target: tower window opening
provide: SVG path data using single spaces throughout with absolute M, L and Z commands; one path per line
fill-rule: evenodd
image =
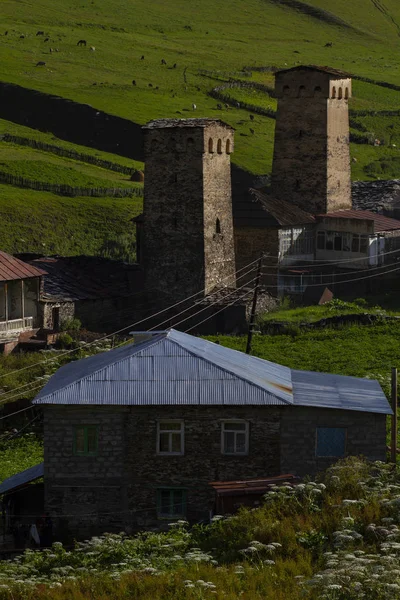
M 343 95 L 343 91 L 341 87 L 340 86 L 338 93 L 338 98 L 341 99 L 342 99 Z
M 215 231 L 216 229 L 216 234 L 220 234 L 221 232 L 221 226 L 219 218 L 217 218 L 216 221 L 216 226 Z
M 178 181 L 178 175 L 175 173 L 173 177 L 174 184 L 175 183 L 179 182 Z
M 303 85 L 299 87 L 299 91 L 298 96 L 300 97 L 304 97 L 305 95 L 305 89 L 306 91 L 305 85 L 304 87 Z
M 209 138 L 208 143 L 208 151 L 209 153 L 213 153 L 214 152 L 213 145 L 213 139 L 211 138 Z
M 286 86 L 283 86 L 283 95 L 288 95 L 290 90 L 289 86 L 288 85 L 284 85 Z
M 320 95 L 322 91 L 322 88 L 320 86 L 316 86 L 314 89 L 314 94 L 316 95 Z
M 295 189 L 298 190 L 300 189 L 300 180 L 298 179 L 296 179 L 295 185 Z
M 178 222 L 177 217 L 174 217 L 173 220 L 173 226 L 174 230 L 177 230 L 178 224 Z
M 229 154 L 231 153 L 231 144 L 230 139 L 227 139 L 226 144 L 226 153 Z
M 332 98 L 335 99 L 336 97 L 336 89 L 335 85 L 332 89 Z
M 303 134 L 303 132 L 301 129 L 298 134 L 298 137 L 299 139 L 302 138 Z
M 345 99 L 349 99 L 349 89 L 347 88 L 345 88 Z
M 220 155 L 222 152 L 222 141 L 220 138 L 217 143 L 217 151 Z
M 187 140 L 187 149 L 190 150 L 194 147 L 194 139 L 190 137 Z

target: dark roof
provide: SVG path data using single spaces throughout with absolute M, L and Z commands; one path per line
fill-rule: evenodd
M 4 252 L 0 251 L 0 281 L 5 281 L 19 280 L 43 276 L 47 273 L 38 266 L 33 266 Z
M 329 75 L 339 78 L 351 78 L 352 75 L 344 71 L 339 70 L 328 66 L 308 65 L 299 65 L 294 67 L 277 71 L 276 75 L 278 74 L 301 70 L 310 70 L 323 72 Z
M 44 463 L 42 462 L 34 466 L 12 476 L 3 481 L 0 486 L 0 494 L 3 494 L 9 491 L 14 490 L 44 476 Z
M 30 264 L 46 269 L 47 275 L 44 279 L 43 299 L 68 301 L 129 296 L 141 289 L 143 282 L 143 273 L 138 264 L 129 264 L 98 257 L 77 256 L 73 257 L 44 257 L 31 260 Z
M 289 202 L 283 200 L 279 200 L 268 194 L 267 190 L 262 188 L 263 189 L 250 189 L 250 194 L 260 203 L 264 210 L 271 214 L 280 226 L 284 227 L 310 223 L 315 223 L 315 217 L 311 214 L 294 205 Z
M 204 128 L 210 125 L 216 124 L 229 129 L 234 130 L 234 128 L 219 119 L 209 118 L 198 118 L 176 119 L 171 118 L 169 119 L 159 119 L 153 120 L 147 123 L 142 129 L 169 128 L 176 128 L 174 127 L 183 128 Z
M 282 475 L 265 478 L 258 478 L 246 480 L 228 481 L 220 481 L 210 482 L 209 485 L 213 487 L 218 496 L 229 496 L 238 495 L 259 494 L 267 491 L 277 485 L 283 485 L 289 483 L 294 483 L 298 482 L 298 478 L 291 474 L 284 474 Z
M 386 414 L 392 414 L 391 408 L 377 380 L 305 371 L 299 371 L 171 329 L 156 334 L 139 344 L 131 344 L 65 365 L 54 374 L 35 399 L 33 404 L 157 406 L 161 405 L 228 406 L 308 406 Z
M 328 218 L 358 219 L 371 220 L 374 222 L 374 232 L 376 233 L 388 231 L 399 230 L 400 228 L 400 220 L 395 219 L 371 212 L 372 211 L 354 210 L 342 210 L 331 212 L 326 214 L 318 215 L 319 217 Z

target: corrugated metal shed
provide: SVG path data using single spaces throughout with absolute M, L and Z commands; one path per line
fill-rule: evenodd
M 0 494 L 3 494 L 7 492 L 18 488 L 41 477 L 43 477 L 44 473 L 44 464 L 43 462 L 24 471 L 10 477 L 3 481 L 3 482 L 0 486 Z
M 280 405 L 313 406 L 391 414 L 391 408 L 378 382 L 372 380 L 302 371 L 293 371 L 287 367 L 236 351 L 172 329 L 137 345 L 132 344 L 66 365 L 57 371 L 34 400 L 34 404 L 121 405 Z
M 46 271 L 26 263 L 4 252 L 0 251 L 0 280 L 5 282 L 9 281 L 26 279 L 29 278 L 40 277 L 46 274 Z

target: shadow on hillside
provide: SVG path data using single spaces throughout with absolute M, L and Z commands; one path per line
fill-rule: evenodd
M 13 84 L 0 82 L 0 115 L 3 119 L 45 132 L 50 132 L 59 138 L 74 143 L 123 156 L 139 161 L 143 161 L 143 147 L 141 126 L 129 120 L 102 112 L 86 104 L 80 104 L 73 101 Z
M 13 84 L 0 82 L 0 118 L 45 132 L 50 132 L 59 138 L 76 144 L 119 155 L 139 161 L 144 161 L 142 129 L 140 125 L 129 120 L 102 112 L 89 105 L 80 103 Z M 244 199 L 248 196 L 247 191 L 253 184 L 254 176 L 232 164 L 232 189 L 234 204 L 236 199 Z

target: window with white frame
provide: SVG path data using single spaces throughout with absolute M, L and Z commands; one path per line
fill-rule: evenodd
M 184 455 L 184 422 L 181 420 L 164 420 L 157 423 L 157 454 L 174 455 Z
M 222 429 L 221 448 L 222 454 L 233 455 L 244 455 L 248 454 L 249 440 L 249 426 L 248 422 L 241 420 L 231 420 L 222 422 Z
M 283 229 L 279 232 L 280 248 L 280 254 L 282 258 L 289 255 L 306 255 L 314 253 L 314 232 L 312 228 L 306 227 Z

